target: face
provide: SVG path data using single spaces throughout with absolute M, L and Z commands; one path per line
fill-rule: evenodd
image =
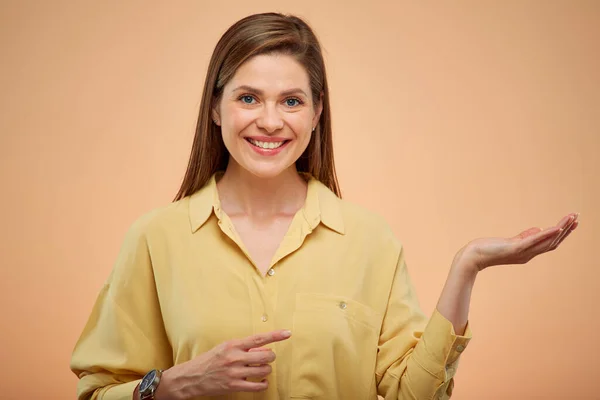
M 272 178 L 291 168 L 295 168 L 295 163 L 308 146 L 313 128 L 317 125 L 322 109 L 321 99 L 317 99 L 319 104 L 316 108 L 311 94 L 308 74 L 302 65 L 289 55 L 274 54 L 255 56 L 239 67 L 234 76 L 225 87 L 220 101 L 213 110 L 213 118 L 221 128 L 223 140 L 230 154 L 229 168 L 236 168 L 240 167 L 258 177 Z

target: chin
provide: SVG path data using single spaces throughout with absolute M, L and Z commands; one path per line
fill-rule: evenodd
M 263 179 L 271 179 L 275 178 L 288 171 L 290 167 L 275 165 L 259 165 L 253 164 L 255 165 L 249 165 L 243 166 L 248 172 L 257 177 Z

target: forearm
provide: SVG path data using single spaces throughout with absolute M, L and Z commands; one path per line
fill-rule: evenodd
M 470 290 L 460 290 L 460 287 L 470 287 L 462 283 L 467 276 L 460 277 L 457 273 L 461 267 L 455 264 L 440 298 L 440 304 L 432 313 L 429 319 L 421 311 L 418 305 L 416 293 L 410 280 L 404 260 L 400 257 L 393 282 L 380 335 L 377 358 L 378 392 L 387 399 L 446 399 L 451 395 L 454 376 L 458 366 L 457 361 L 470 340 L 471 334 L 467 324 L 468 303 L 470 298 Z M 466 301 L 462 314 L 454 311 Z M 454 317 L 452 322 L 448 316 L 452 314 L 461 314 Z M 456 296 L 456 292 L 463 293 L 467 296 Z
M 446 281 L 437 304 L 437 308 L 438 312 L 452 323 L 456 335 L 463 335 L 467 324 L 472 290 L 477 276 L 478 269 L 468 256 L 468 250 L 464 249 L 458 253 L 453 262 Z

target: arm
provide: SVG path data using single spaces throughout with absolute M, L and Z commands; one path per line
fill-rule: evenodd
M 453 378 L 457 368 L 459 356 L 466 347 L 471 337 L 471 333 L 466 323 L 464 335 L 456 335 L 452 325 L 438 310 L 434 310 L 429 320 L 421 311 L 414 288 L 410 279 L 404 257 L 404 249 L 400 248 L 387 307 L 380 335 L 376 368 L 378 394 L 387 400 L 394 399 L 446 399 L 450 397 L 453 385 Z
M 451 267 L 446 281 L 437 304 L 437 309 L 439 313 L 452 323 L 454 331 L 458 334 L 462 335 L 465 331 L 467 325 L 471 294 L 478 271 L 470 257 L 462 257 L 463 251 L 461 250 L 454 260 Z
M 138 221 L 129 229 L 110 276 L 100 292 L 83 331 L 73 351 L 71 362 L 71 369 L 79 378 L 77 389 L 78 399 L 92 399 L 102 398 L 108 400 L 124 399 L 131 400 L 135 388 L 144 374 L 153 368 L 166 369 L 172 364 L 172 354 L 161 317 L 151 260 L 143 221 Z
M 376 374 L 379 394 L 388 399 L 447 399 L 451 397 L 453 386 L 453 378 L 457 369 L 459 357 L 466 347 L 471 337 L 468 321 L 468 314 L 472 289 L 477 275 L 481 270 L 494 265 L 523 264 L 540 254 L 556 249 L 569 234 L 578 226 L 577 215 L 572 214 L 564 218 L 555 226 L 547 229 L 531 228 L 512 238 L 483 238 L 472 241 L 457 253 L 435 310 L 424 330 L 420 328 L 425 322 L 417 303 L 415 293 L 409 278 L 401 248 L 381 334 Z

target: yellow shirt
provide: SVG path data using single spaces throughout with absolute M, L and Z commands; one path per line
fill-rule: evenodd
M 146 214 L 133 223 L 127 234 L 114 267 L 100 294 L 72 355 L 71 370 L 80 377 L 77 390 L 79 399 L 131 400 L 134 389 L 143 375 L 151 369 L 165 369 L 192 359 L 225 341 L 277 329 L 291 329 L 292 338 L 269 346 L 277 354 L 267 391 L 260 393 L 241 393 L 214 398 L 239 400 L 312 399 L 376 399 L 378 394 L 388 399 L 446 399 L 450 397 L 459 356 L 472 336 L 468 327 L 464 336 L 455 335 L 451 323 L 435 310 L 429 321 L 421 311 L 407 271 L 402 247 L 383 219 L 351 203 L 341 200 L 316 179 L 309 177 L 307 197 L 303 208 L 296 213 L 289 229 L 274 257 L 268 274 L 264 277 L 254 266 L 228 217 L 221 209 L 214 176 L 205 187 L 193 195 Z

